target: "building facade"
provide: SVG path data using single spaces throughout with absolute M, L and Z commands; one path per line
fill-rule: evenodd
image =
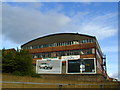
M 33 64 L 36 65 L 36 60 L 41 60 L 41 61 L 45 59 L 51 59 L 61 60 L 62 66 L 61 74 L 101 74 L 107 77 L 106 68 L 106 61 L 105 57 L 102 53 L 101 49 L 95 36 L 91 36 L 82 34 L 74 33 L 57 33 L 59 34 L 55 34 L 49 35 L 35 39 L 26 43 L 21 46 L 22 49 L 28 49 L 30 54 L 32 55 L 33 59 Z

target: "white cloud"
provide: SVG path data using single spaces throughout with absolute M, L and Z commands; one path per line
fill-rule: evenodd
M 95 36 L 99 39 L 102 39 L 107 38 L 116 34 L 117 32 L 117 24 L 115 24 L 116 22 L 113 18 L 117 17 L 117 13 L 111 13 L 103 15 L 94 16 L 90 17 L 92 16 L 89 16 L 89 12 L 84 12 L 86 13 L 79 13 L 74 16 L 71 21 L 73 21 L 65 28 L 70 28 L 67 30 L 70 30 L 76 32 L 87 34 Z M 112 27 L 115 26 L 116 26 L 116 28 Z
M 112 26 L 110 21 L 109 23 L 108 20 L 109 22 L 112 18 L 116 17 L 116 12 L 115 14 L 113 13 L 105 14 L 101 16 L 95 16 L 91 17 L 89 16 L 89 12 L 79 12 L 75 14 L 71 17 L 64 15 L 66 14 L 60 13 L 59 14 L 60 9 L 64 8 L 61 6 L 52 10 L 44 12 L 42 12 L 38 9 L 35 8 L 41 7 L 42 4 L 40 3 L 33 3 L 33 5 L 31 4 L 25 7 L 17 6 L 12 6 L 8 4 L 4 3 L 3 6 L 3 34 L 4 40 L 11 40 L 15 42 L 16 43 L 20 43 L 18 44 L 24 43 L 35 38 L 45 35 L 58 32 L 76 32 L 97 36 L 98 39 L 103 39 L 114 35 L 118 32 L 117 31 L 116 29 L 112 27 L 114 25 L 114 22 Z
M 116 30 L 106 26 L 107 27 L 103 27 L 98 25 L 91 25 L 90 24 L 82 26 L 82 28 L 79 28 L 83 31 L 79 31 L 86 34 L 88 33 L 95 36 L 99 39 L 102 39 L 115 35 L 117 31 Z
M 54 11 L 50 11 L 50 12 L 43 13 L 37 10 L 33 9 L 18 7 L 17 6 L 15 7 L 11 6 L 7 4 L 3 4 L 3 35 L 5 39 L 7 38 L 13 40 L 14 42 L 21 43 L 25 42 L 34 38 L 39 37 L 42 35 L 46 35 L 47 34 L 56 32 L 60 32 L 65 25 L 70 21 L 69 17 L 66 16 L 62 14 L 60 14 Z

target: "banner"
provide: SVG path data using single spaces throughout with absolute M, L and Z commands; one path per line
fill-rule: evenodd
M 41 74 L 60 74 L 61 72 L 61 70 L 62 66 L 61 68 L 62 64 L 61 60 L 37 60 L 36 65 L 36 73 Z
M 72 73 L 76 74 L 83 73 L 88 73 L 86 74 L 91 73 L 96 73 L 96 68 L 95 59 L 80 59 L 76 60 L 68 60 L 67 63 L 67 71 L 66 69 L 67 73 Z

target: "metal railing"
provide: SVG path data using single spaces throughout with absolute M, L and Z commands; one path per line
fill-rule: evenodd
M 117 84 L 70 84 L 56 83 L 40 83 L 26 82 L 16 82 L 4 81 L 0 81 L 0 83 L 5 84 L 24 84 L 22 85 L 27 84 L 32 84 L 45 85 L 57 85 L 58 86 L 58 90 L 63 90 L 61 89 L 65 87 L 63 86 L 65 86 L 78 85 L 76 86 L 80 85 L 81 86 L 94 86 L 92 85 L 96 86 L 96 85 L 100 87 L 98 88 L 106 88 L 104 87 L 109 85 L 110 86 L 114 85 L 112 86 L 116 86 L 116 88 L 118 88 L 120 90 L 120 84 L 119 86 L 117 82 Z

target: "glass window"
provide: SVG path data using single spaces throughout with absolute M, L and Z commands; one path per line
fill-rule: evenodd
M 71 45 L 71 41 L 67 42 L 70 44 L 68 45 Z
M 83 43 L 84 43 L 84 40 L 80 41 Z
M 58 44 L 57 42 L 57 46 L 60 46 L 59 42 Z
M 66 42 L 66 45 L 68 45 L 68 42 Z
M 64 43 L 63 41 L 64 47 L 66 45 L 65 41 Z
M 73 45 L 73 41 L 71 41 L 72 46 Z
M 51 48 L 53 44 L 50 44 L 50 46 Z
M 41 45 L 41 48 L 43 48 L 43 45 Z
M 43 49 L 45 47 L 44 43 L 43 45 Z
M 30 46 L 30 49 L 32 49 L 32 46 Z
M 55 47 L 57 46 L 57 43 L 54 43 Z
M 62 41 L 61 46 L 64 46 L 64 42 L 63 43 Z
M 75 50 L 75 55 L 79 55 L 78 50 Z
M 34 54 L 34 58 L 37 58 L 36 54 L 35 56 Z
M 57 45 L 58 46 L 60 46 L 58 42 Z
M 41 48 L 41 45 L 37 46 L 40 48 Z
M 84 40 L 84 43 L 87 43 L 87 40 Z
M 85 43 L 85 40 L 83 40 L 83 43 Z
M 93 39 L 90 39 L 91 44 L 93 41 Z
M 61 46 L 61 43 L 59 43 L 59 46 Z
M 95 48 L 92 48 L 92 54 L 95 54 Z
M 45 47 L 48 47 L 47 43 L 46 45 L 45 43 Z
M 90 39 L 88 39 L 89 44 L 90 43 Z
M 43 48 L 45 48 L 45 44 L 43 44 Z
M 61 56 L 65 56 L 65 51 L 61 51 Z
M 92 49 L 88 49 L 88 54 L 92 54 Z

